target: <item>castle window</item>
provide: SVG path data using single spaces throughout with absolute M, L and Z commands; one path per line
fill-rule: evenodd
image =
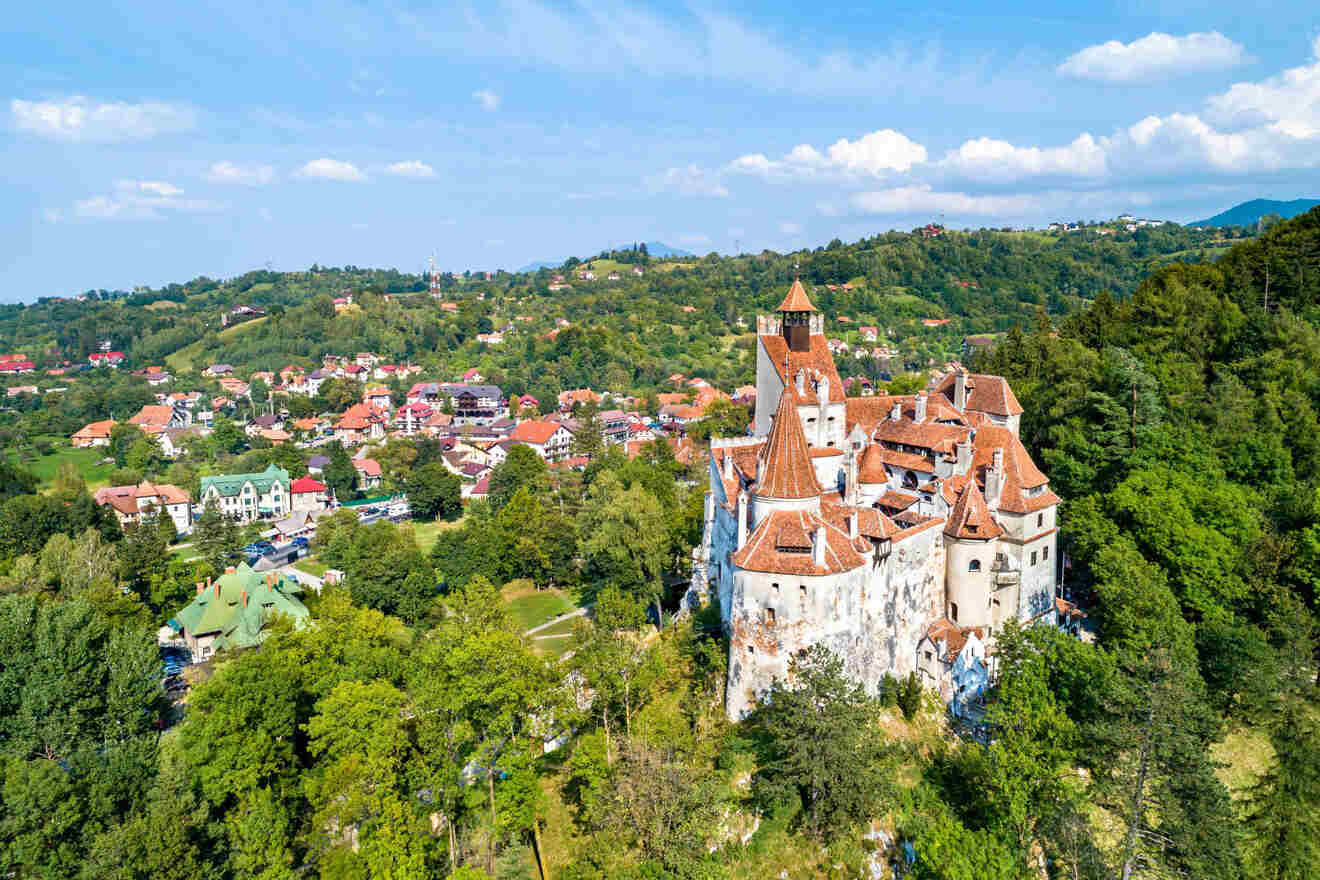
M 772 587 L 775 594 L 778 595 L 780 590 L 780 585 L 777 583 L 772 583 Z
M 958 608 L 956 603 L 951 603 L 950 610 L 951 608 L 951 619 L 953 622 L 957 622 L 958 616 Z
M 926 661 L 929 662 L 932 660 L 932 653 L 931 651 L 924 652 Z
M 747 644 L 747 652 L 750 656 L 755 654 L 755 647 L 751 644 Z
M 765 611 L 765 616 L 764 621 L 766 626 L 774 627 L 776 620 L 776 616 L 774 608 L 767 608 Z
M 1043 527 L 1043 513 L 1038 513 L 1037 520 L 1037 528 Z
M 800 599 L 802 605 L 804 608 L 807 604 L 807 588 L 805 584 L 801 584 L 799 589 Z
M 1045 546 L 1042 550 L 1042 557 L 1045 561 L 1049 559 L 1049 547 Z
M 903 487 L 909 489 L 915 489 L 918 484 L 917 478 L 913 472 L 907 471 L 904 475 L 902 482 Z
M 970 572 L 977 572 L 981 571 L 981 563 L 979 559 L 973 559 L 969 561 L 968 570 Z
M 1034 550 L 1031 555 L 1031 565 L 1034 566 L 1038 563 L 1038 553 Z

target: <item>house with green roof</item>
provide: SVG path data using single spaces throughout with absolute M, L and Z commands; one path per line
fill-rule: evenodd
M 303 590 L 296 580 L 275 572 L 258 573 L 244 563 L 230 568 L 218 578 L 196 583 L 197 595 L 169 621 L 169 626 L 182 636 L 197 660 L 204 660 L 227 648 L 256 646 L 264 639 L 264 625 L 280 615 L 289 616 L 299 629 L 310 623 L 310 614 L 299 598 Z
M 244 524 L 257 519 L 270 519 L 284 517 L 291 511 L 290 475 L 287 471 L 272 464 L 262 473 L 240 474 L 202 477 L 200 483 L 200 503 L 204 506 L 212 500 L 216 502 L 221 513 Z

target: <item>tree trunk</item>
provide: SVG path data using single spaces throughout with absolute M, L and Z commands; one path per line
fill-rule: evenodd
M 1132 800 L 1132 813 L 1124 847 L 1124 860 L 1122 868 L 1122 880 L 1131 880 L 1136 854 L 1136 842 L 1141 822 L 1142 805 L 1144 798 L 1144 786 L 1149 768 L 1150 753 L 1153 739 L 1155 706 L 1153 693 L 1147 715 L 1146 731 L 1142 742 L 1137 778 Z
M 607 766 L 612 766 L 612 760 L 608 712 L 602 700 L 602 718 L 604 735 Z
M 496 827 L 497 823 L 493 785 L 494 768 L 492 755 L 492 766 L 488 767 L 488 780 L 489 802 L 491 818 L 491 826 L 488 851 L 489 853 L 488 864 L 490 877 L 495 878 L 495 849 Z
M 546 880 L 546 870 L 543 862 L 542 849 L 539 833 L 539 820 L 534 819 L 532 825 L 532 832 L 534 848 L 538 871 L 539 876 L 539 880 Z
M 457 844 L 453 816 L 446 816 L 448 825 L 449 839 L 449 854 L 451 866 L 451 873 L 456 873 L 457 869 Z

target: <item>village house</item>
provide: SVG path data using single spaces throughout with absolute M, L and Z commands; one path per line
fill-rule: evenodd
M 191 425 L 193 420 L 192 413 L 186 408 L 181 406 L 161 405 L 144 405 L 136 414 L 129 419 L 128 423 L 138 427 L 146 433 L 154 435 L 158 434 L 160 430 L 169 427 L 187 427 Z
M 383 411 L 388 414 L 392 408 L 391 394 L 389 388 L 383 385 L 371 385 L 366 388 L 363 395 L 363 402 L 370 406 Z
M 91 422 L 75 432 L 71 437 L 72 447 L 79 448 L 105 447 L 109 445 L 110 433 L 117 423 L 112 419 Z
M 562 424 L 545 421 L 524 421 L 514 428 L 509 438 L 511 442 L 525 444 L 547 462 L 556 462 L 566 457 L 569 453 L 573 438 L 572 433 Z
M 351 461 L 357 473 L 357 485 L 360 490 L 367 491 L 380 488 L 383 482 L 382 470 L 378 460 L 367 458 L 356 458 Z
M 233 366 L 226 363 L 218 363 L 205 368 L 202 372 L 203 377 L 216 378 L 224 376 L 229 376 L 233 374 Z
M 103 488 L 96 491 L 93 497 L 97 504 L 110 507 L 114 512 L 121 527 L 136 522 L 149 515 L 166 515 L 172 520 L 177 533 L 181 535 L 189 533 L 193 526 L 191 496 L 184 490 L 169 484 L 151 483 L 145 481 L 139 484 Z
M 229 567 L 219 578 L 196 583 L 196 596 L 167 623 L 184 639 L 195 660 L 205 661 L 224 650 L 257 646 L 263 639 L 265 626 L 278 616 L 289 617 L 298 629 L 310 626 L 310 614 L 299 598 L 303 590 L 296 580 L 276 572 L 257 573 L 244 562 L 235 567 Z
M 214 501 L 222 514 L 242 523 L 263 519 L 282 517 L 289 512 L 291 501 L 289 491 L 291 482 L 288 472 L 272 464 L 264 472 L 256 473 L 201 477 L 200 503 L 203 507 Z
M 186 453 L 190 444 L 203 435 L 203 428 L 199 425 L 185 427 L 167 427 L 160 430 L 157 439 L 163 455 L 171 460 L 176 459 Z
M 334 424 L 334 438 L 345 445 L 354 445 L 371 440 L 382 439 L 385 435 L 385 427 L 389 421 L 388 413 L 364 403 L 357 403 L 348 408 Z
M 484 425 L 508 416 L 508 408 L 501 389 L 493 385 L 446 383 L 439 387 L 447 398 L 454 417 L 454 425 Z
M 125 356 L 122 352 L 116 351 L 103 352 L 93 353 L 88 356 L 89 364 L 94 367 L 103 367 L 116 368 L 124 362 Z
M 290 486 L 291 512 L 306 512 L 323 510 L 330 504 L 331 494 L 326 484 L 320 482 L 309 476 L 305 476 L 292 482 Z
M 406 435 L 410 436 L 421 432 L 422 428 L 426 421 L 434 412 L 430 406 L 420 402 L 414 402 L 399 408 L 394 415 L 394 427 Z

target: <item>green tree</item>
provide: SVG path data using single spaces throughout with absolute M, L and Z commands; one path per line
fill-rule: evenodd
M 615 474 L 606 471 L 589 489 L 578 519 L 579 551 L 584 560 L 586 577 L 598 583 L 613 583 L 646 603 L 654 604 L 658 620 L 663 589 L 662 576 L 668 560 L 669 537 L 663 512 L 655 497 L 639 484 L 627 490 Z
M 1300 880 L 1320 875 L 1320 758 L 1320 729 L 1314 708 L 1296 698 L 1285 698 L 1272 726 L 1271 737 L 1274 748 L 1274 762 L 1252 789 L 1246 823 L 1249 834 L 1247 853 L 1252 876 L 1272 880 Z
M 240 562 L 241 550 L 241 538 L 237 524 L 221 512 L 217 500 L 213 498 L 206 500 L 201 514 L 194 523 L 192 535 L 193 545 L 199 556 L 208 562 L 215 571 L 222 572 L 229 566 Z
M 540 495 L 548 491 L 548 473 L 546 463 L 531 448 L 521 444 L 510 447 L 506 459 L 494 468 L 491 473 L 488 499 L 492 510 L 499 511 L 519 489 L 525 487 L 534 495 Z
M 801 809 L 806 831 L 820 839 L 832 838 L 874 813 L 888 795 L 884 772 L 885 748 L 874 727 L 876 707 L 860 685 L 844 674 L 842 660 L 818 643 L 790 661 L 789 677 L 792 687 L 777 678 L 750 723 L 765 741 L 764 754 L 754 782 L 756 792 L 767 803 L 795 802 Z
M 323 452 L 331 459 L 323 468 L 322 477 L 329 488 L 334 491 L 336 497 L 341 501 L 350 500 L 356 496 L 357 472 L 348 453 L 339 442 L 335 441 L 324 447 Z
M 431 521 L 438 519 L 453 520 L 462 514 L 461 480 L 438 462 L 431 462 L 411 470 L 404 485 L 413 518 Z

